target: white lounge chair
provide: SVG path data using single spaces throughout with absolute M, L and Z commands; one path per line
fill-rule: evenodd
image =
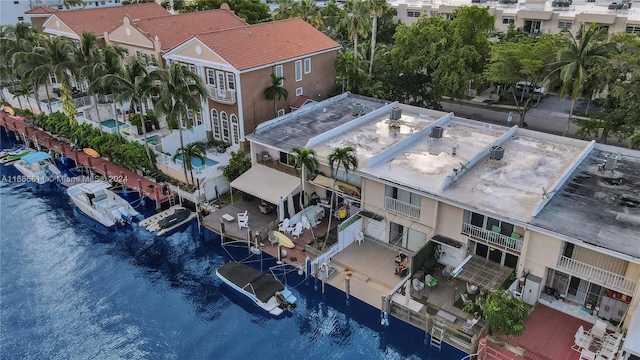
M 463 325 L 463 329 L 466 330 L 471 330 L 475 324 L 476 325 L 478 323 L 479 319 L 473 318 L 475 319 L 467 319 L 465 323 Z
M 595 360 L 596 354 L 586 348 L 583 348 L 581 352 L 579 360 Z
M 289 218 L 285 218 L 282 223 L 280 223 L 277 230 L 283 233 L 287 233 L 289 230 L 290 219 Z
M 242 219 L 238 218 L 238 223 L 239 229 L 246 228 L 248 228 L 248 216 L 246 216 L 246 217 Z
M 238 221 L 245 220 L 243 219 L 248 218 L 248 210 L 244 210 L 246 211 L 242 213 L 237 213 L 237 217 Z
M 298 238 L 301 234 L 303 230 L 303 224 L 300 222 L 298 222 L 292 232 L 292 236 L 295 238 Z
M 361 229 L 356 229 L 354 233 L 355 242 L 356 240 L 360 246 L 361 244 L 364 239 L 364 235 Z
M 589 332 L 589 333 L 593 338 L 603 340 L 606 333 L 607 324 L 605 321 L 598 319 L 594 325 Z

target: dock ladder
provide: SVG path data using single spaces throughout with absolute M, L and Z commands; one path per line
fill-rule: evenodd
M 443 329 L 435 326 L 433 326 L 431 332 L 431 339 L 430 346 L 433 347 L 438 348 L 436 349 L 441 350 L 441 345 L 444 334 L 445 333 Z
M 175 198 L 176 198 L 173 192 L 169 194 L 168 198 L 170 207 L 172 207 L 174 206 L 176 202 Z

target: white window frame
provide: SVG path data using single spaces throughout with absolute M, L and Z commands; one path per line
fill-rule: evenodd
M 408 9 L 407 12 L 407 17 L 412 18 L 419 18 L 421 15 L 421 11 L 417 10 Z
M 198 112 L 195 112 L 195 125 L 198 126 L 202 125 L 203 124 L 203 120 L 202 113 L 200 111 L 196 111 Z
M 218 113 L 216 109 L 212 109 L 211 111 L 211 115 L 212 129 L 213 137 L 221 139 L 220 138 L 220 126 L 218 117 Z
M 230 138 L 230 131 L 228 117 L 226 112 L 222 111 L 220 114 L 221 121 L 222 127 L 222 140 L 226 142 L 229 142 Z
M 572 27 L 572 21 L 570 20 L 559 20 L 558 23 L 558 28 L 563 29 L 571 29 Z
M 307 74 L 311 73 L 311 58 L 308 58 L 304 59 L 304 73 Z
M 226 76 L 227 84 L 227 89 L 230 90 L 235 90 L 235 75 L 232 73 L 227 73 Z
M 197 74 L 197 67 L 195 65 L 191 64 L 189 64 L 188 67 L 189 71 L 193 72 L 191 73 Z
M 207 79 L 207 84 L 212 86 L 215 87 L 216 81 L 215 69 L 206 69 Z
M 278 109 L 277 113 L 277 117 L 280 117 L 285 115 L 285 110 L 283 109 Z
M 235 145 L 239 145 L 239 125 L 238 118 L 235 114 L 231 114 L 230 117 L 231 128 L 232 140 L 232 144 Z
M 296 96 L 304 95 L 303 94 L 303 87 L 299 87 L 297 88 L 296 88 L 295 92 Z
M 225 85 L 225 73 L 221 71 L 217 71 L 216 69 L 217 83 L 217 89 L 222 90 L 226 90 Z
M 135 50 L 135 57 L 140 58 L 142 57 L 143 53 L 139 50 Z
M 303 71 L 302 66 L 302 62 L 301 60 L 297 60 L 296 62 L 295 60 L 295 81 L 298 82 L 302 81 L 302 73 Z
M 503 17 L 502 20 L 502 24 L 506 25 L 510 25 L 515 23 L 515 18 L 511 17 Z
M 280 86 L 284 86 L 284 82 L 283 67 L 282 65 L 277 65 L 275 68 L 275 76 L 278 77 L 282 78 L 280 81 L 279 87 Z
M 627 24 L 625 28 L 625 31 L 628 33 L 632 34 L 636 34 L 640 33 L 640 24 Z

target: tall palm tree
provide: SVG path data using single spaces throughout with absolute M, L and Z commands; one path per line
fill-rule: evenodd
M 121 75 L 124 73 L 124 69 L 122 61 L 125 53 L 125 48 L 110 44 L 100 53 L 100 61 L 94 64 L 92 69 L 90 71 L 96 79 L 89 85 L 89 91 L 91 92 L 95 91 L 104 95 L 112 95 L 113 100 L 112 105 L 112 109 L 114 116 L 116 128 L 116 135 L 120 137 L 120 132 L 117 108 L 117 99 L 119 95 L 117 83 L 101 83 L 101 78 L 108 74 Z
M 18 88 L 14 88 L 13 93 L 13 98 L 18 100 L 19 106 L 21 110 L 24 110 L 21 99 L 22 96 L 28 95 L 31 91 L 29 84 L 23 81 L 21 81 L 19 86 Z
M 40 39 L 31 51 L 22 51 L 15 54 L 14 59 L 16 66 L 17 72 L 25 77 L 42 79 L 47 79 L 54 75 L 61 84 L 63 89 L 65 89 L 65 97 L 71 99 L 71 84 L 74 66 L 71 54 L 73 53 L 73 45 L 69 39 L 64 37 L 55 37 L 51 38 L 45 37 Z M 51 113 L 51 101 L 48 86 L 46 92 L 49 105 L 49 110 Z
M 173 62 L 169 69 L 162 69 L 157 72 L 161 78 L 161 82 L 158 100 L 154 103 L 154 107 L 158 115 L 166 115 L 167 120 L 170 129 L 179 128 L 180 148 L 184 148 L 182 129 L 184 125 L 188 129 L 192 128 L 192 123 L 186 117 L 188 110 L 195 112 L 199 112 L 202 108 L 200 100 L 207 97 L 208 93 L 207 89 L 203 82 L 202 78 L 181 64 Z M 183 170 L 186 178 L 187 162 L 183 160 Z
M 367 37 L 370 30 L 371 22 L 369 9 L 364 0 L 348 0 L 346 6 L 347 16 L 342 20 L 346 23 L 348 23 L 348 32 L 349 36 L 353 41 L 353 49 L 354 57 L 358 58 L 358 36 Z
M 271 86 L 267 87 L 264 92 L 264 95 L 267 100 L 274 100 L 274 115 L 277 116 L 277 101 L 279 101 L 284 97 L 285 101 L 288 97 L 288 92 L 285 88 L 281 86 L 281 81 L 284 80 L 284 77 L 278 77 L 273 73 L 269 76 L 271 76 Z
M 342 92 L 346 91 L 345 90 L 345 80 L 346 82 L 346 90 L 348 91 L 354 89 L 358 78 L 364 73 L 362 66 L 361 60 L 356 57 L 353 53 L 344 51 L 339 54 L 335 64 L 336 74 L 341 80 L 342 84 Z M 350 83 L 354 83 L 351 86 Z
M 12 84 L 16 77 L 14 62 L 14 54 L 24 51 L 29 51 L 33 46 L 36 32 L 29 23 L 21 22 L 15 25 L 3 25 L 0 29 L 0 53 L 0 78 L 3 84 Z M 4 95 L 2 95 L 4 100 Z
M 317 28 L 323 23 L 322 17 L 320 13 L 320 9 L 313 0 L 301 0 L 294 3 L 291 9 L 294 17 L 296 16 L 301 18 L 313 26 Z
M 101 57 L 100 48 L 97 37 L 94 32 L 82 32 L 78 46 L 74 54 L 74 60 L 78 75 L 78 80 L 84 81 L 89 84 L 93 83 L 98 77 L 102 75 L 100 71 L 96 72 L 96 65 L 101 62 Z M 100 114 L 98 106 L 98 102 L 97 89 L 93 89 L 91 92 L 97 117 L 98 127 L 101 134 L 102 132 L 102 128 Z
M 566 128 L 563 134 L 564 137 L 568 132 L 572 120 L 575 104 L 585 88 L 585 84 L 590 75 L 590 71 L 598 64 L 607 60 L 607 55 L 610 50 L 616 46 L 608 40 L 608 34 L 605 28 L 599 27 L 594 24 L 587 29 L 583 23 L 575 36 L 567 30 L 563 31 L 563 46 L 556 56 L 555 61 L 551 63 L 549 77 L 553 83 L 560 83 L 560 89 L 558 93 L 558 98 L 563 98 L 570 94 L 572 101 Z
M 296 175 L 300 175 L 301 179 L 301 186 L 300 205 L 303 209 L 305 205 L 304 196 L 305 195 L 304 186 L 306 174 L 314 172 L 318 167 L 319 163 L 316 152 L 312 149 L 302 148 L 302 149 L 295 147 L 290 150 L 293 154 L 294 162 L 293 168 Z
M 328 240 L 331 227 L 332 214 L 334 205 L 336 183 L 337 181 L 337 173 L 341 168 L 345 171 L 345 175 L 354 170 L 357 169 L 359 163 L 356 154 L 356 150 L 351 146 L 345 146 L 347 147 L 335 148 L 334 150 L 328 157 L 333 179 L 334 179 L 330 204 L 330 213 L 327 231 L 325 238 L 324 245 L 325 247 Z
M 387 6 L 386 0 L 366 0 L 368 6 L 372 17 L 371 43 L 371 47 L 369 69 L 369 74 L 371 74 L 373 69 L 373 62 L 375 58 L 375 54 L 377 33 L 377 28 L 378 18 L 382 16 L 384 11 Z
M 157 92 L 158 88 L 154 82 L 162 77 L 156 71 L 148 72 L 144 64 L 136 58 L 130 64 L 126 65 L 122 74 L 106 74 L 100 78 L 99 84 L 104 87 L 118 88 L 119 94 L 115 101 L 122 103 L 128 102 L 137 104 L 140 108 L 140 114 L 143 121 L 142 129 L 143 133 L 144 144 L 150 163 L 153 163 L 147 141 L 146 127 L 144 121 L 146 114 L 145 106 L 148 102 L 149 98 Z
M 193 174 L 193 168 L 192 159 L 199 159 L 203 165 L 206 161 L 206 150 L 203 143 L 199 142 L 194 142 L 181 147 L 177 149 L 172 159 L 175 163 L 178 157 L 181 157 L 184 167 L 189 170 L 191 177 L 191 183 L 195 185 Z M 185 179 L 188 185 L 189 182 L 185 171 Z

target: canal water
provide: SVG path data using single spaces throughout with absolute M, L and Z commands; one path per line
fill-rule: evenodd
M 196 224 L 165 238 L 156 238 L 135 226 L 115 232 L 102 231 L 75 211 L 68 197 L 61 192 L 38 194 L 21 182 L 1 181 L 0 186 L 0 359 L 324 359 L 461 359 L 465 354 L 446 345 L 440 351 L 430 348 L 425 333 L 392 317 L 388 327 L 380 326 L 380 312 L 354 298 L 347 300 L 343 293 L 328 286 L 324 294 L 315 279 L 301 277 L 294 270 L 284 279 L 298 299 L 298 307 L 284 318 L 270 318 L 221 283 L 215 276 L 215 269 L 231 259 L 212 232 L 198 232 Z M 0 165 L 0 174 L 6 180 L 19 173 L 13 168 Z M 5 135 L 0 144 L 4 149 L 11 146 Z M 273 260 L 264 258 L 264 269 L 273 264 Z

